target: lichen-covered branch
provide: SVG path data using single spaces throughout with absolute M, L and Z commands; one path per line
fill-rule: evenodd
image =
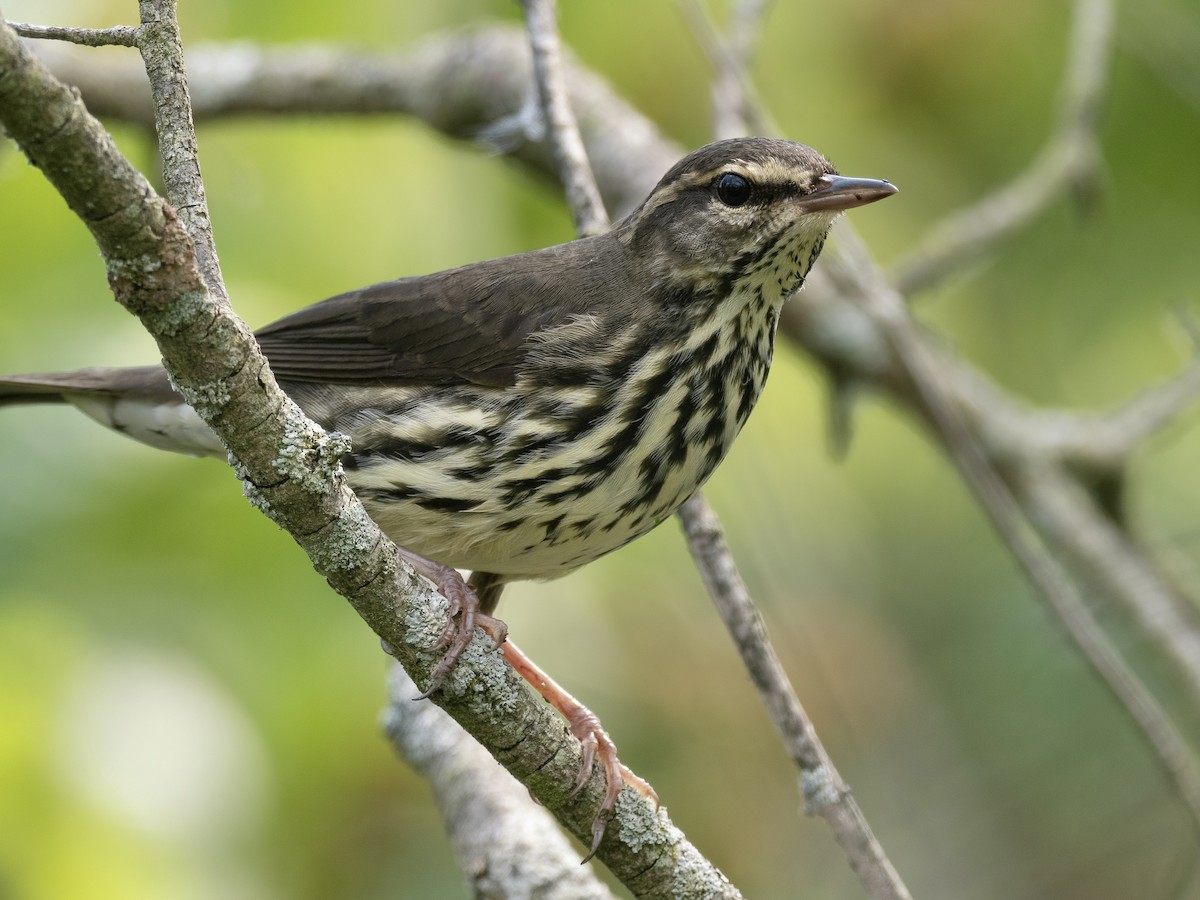
M 21 37 L 34 39 L 62 41 L 88 47 L 114 46 L 137 47 L 139 33 L 137 28 L 129 26 L 117 26 L 105 29 L 98 29 L 63 26 L 47 26 L 19 23 L 10 23 L 10 27 Z
M 88 227 L 103 252 L 114 296 L 141 320 L 157 342 L 177 387 L 226 444 L 249 499 L 304 547 L 317 569 L 386 643 L 419 683 L 427 680 L 446 621 L 447 605 L 399 557 L 346 485 L 338 461 L 346 449 L 344 439 L 321 432 L 280 391 L 249 332 L 224 299 L 209 289 L 197 265 L 194 245 L 177 214 L 119 152 L 108 135 L 70 88 L 56 80 L 0 19 L 0 122 Z M 553 713 L 530 694 L 523 681 L 478 634 L 437 696 L 437 702 L 485 746 L 573 833 L 582 838 L 590 835 L 591 821 L 604 790 L 600 772 L 576 795 L 572 789 L 581 763 L 578 742 L 566 736 Z M 712 869 L 662 813 L 653 817 L 639 802 L 631 812 L 620 805 L 599 858 L 637 895 L 665 897 Z M 183 70 L 178 59 L 150 72 L 170 79 Z M 164 43 L 146 54 L 173 53 Z M 155 93 L 179 88 L 163 84 Z
M 150 85 L 156 132 L 166 194 L 193 242 L 198 267 L 209 290 L 224 301 L 228 301 L 217 255 L 203 180 L 200 171 L 199 156 L 178 24 L 174 14 L 174 2 L 140 1 L 141 25 L 138 32 L 138 44 Z
M 991 468 L 1003 479 L 1025 522 L 1038 530 L 1051 554 L 1077 578 L 1082 569 L 1092 590 L 1120 603 L 1173 668 L 1200 708 L 1200 632 L 1194 605 L 1163 578 L 1149 554 L 1089 496 L 1096 473 L 1119 481 L 1125 477 L 1129 454 L 1151 433 L 1187 409 L 1199 387 L 1194 367 L 1121 410 L 1108 414 L 1031 408 L 996 385 L 907 316 L 902 321 L 942 389 L 940 396 Z M 490 125 L 513 157 L 549 177 L 555 171 L 546 148 L 526 139 L 517 125 L 528 94 L 528 53 L 519 30 L 489 27 L 430 38 L 409 51 L 383 57 L 330 48 L 264 50 L 250 47 L 198 48 L 188 54 L 197 119 L 263 113 L 412 115 L 451 136 L 473 141 Z M 939 444 L 951 440 L 929 407 L 872 303 L 863 303 L 863 282 L 836 243 L 824 253 L 800 301 L 786 305 L 780 333 L 808 353 L 837 381 L 882 392 L 899 408 L 913 413 Z M 596 77 L 567 60 L 565 77 L 602 196 L 614 212 L 628 211 L 681 152 Z M 909 291 L 930 284 L 997 245 L 997 240 L 1030 222 L 1051 198 L 1090 173 L 1095 138 L 1075 135 L 1061 145 L 1074 163 L 1044 151 L 1016 181 L 1017 203 L 1006 190 L 963 213 L 961 237 L 975 236 L 958 248 L 941 249 L 935 236 L 899 267 L 901 287 Z M 54 47 L 53 67 L 80 88 L 94 110 L 146 124 L 152 120 L 141 72 L 128 60 L 82 62 L 75 48 Z M 1071 83 L 1083 91 L 1064 90 L 1063 118 L 1090 135 L 1096 104 L 1104 91 L 1109 5 L 1101 0 L 1081 0 L 1077 6 Z M 1068 511 L 1075 523 L 1065 530 L 1041 505 L 1034 474 L 1069 492 L 1081 505 Z M 1107 567 L 1089 568 L 1096 528 L 1105 531 Z M 1028 202 L 1029 185 L 1043 193 Z

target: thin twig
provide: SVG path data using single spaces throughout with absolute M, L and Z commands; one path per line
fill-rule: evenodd
M 9 23 L 11 27 L 23 38 L 61 41 L 89 47 L 112 46 L 137 47 L 139 29 L 131 26 L 116 26 L 105 29 L 98 29 L 63 26 L 48 26 L 20 23 Z
M 561 53 L 553 0 L 523 0 L 534 60 L 533 71 L 544 116 L 547 124 L 546 139 L 551 145 L 577 229 L 581 236 L 601 233 L 609 227 L 609 218 L 600 198 L 573 112 L 566 94 L 561 62 Z M 737 896 L 736 891 L 716 870 L 712 890 L 719 890 L 722 896 Z M 624 813 L 618 804 L 617 817 Z M 633 793 L 626 788 L 621 796 Z
M 696 0 L 682 0 L 682 12 L 697 42 L 704 52 L 714 70 L 712 93 L 715 138 L 733 137 L 745 134 L 776 135 L 782 132 L 762 101 L 756 87 L 748 73 L 749 57 L 757 43 L 764 17 L 771 0 L 743 0 L 735 6 L 730 18 L 733 35 L 727 44 L 716 30 L 705 8 Z
M 227 300 L 208 209 L 204 183 L 200 173 L 198 144 L 193 119 L 180 33 L 173 0 L 139 0 L 139 48 L 150 83 L 156 130 L 166 195 L 194 243 L 197 262 L 205 282 L 211 292 Z
M 1038 455 L 1090 473 L 1118 475 L 1127 469 L 1131 456 L 1151 438 L 1178 421 L 1180 417 L 1200 404 L 1200 360 L 1195 360 L 1176 374 L 1146 388 L 1124 404 L 1105 414 L 1082 413 L 1072 410 L 1038 410 L 1027 412 L 1028 422 L 1021 422 L 1022 441 L 1037 441 Z
M 1109 59 L 1108 47 L 1113 17 L 1112 0 L 1075 0 L 1071 44 L 1063 80 L 1063 92 L 1058 125 L 1033 163 L 1012 181 L 971 206 L 947 216 L 898 266 L 891 280 L 905 296 L 927 289 L 973 262 L 1005 238 L 1027 225 L 1066 190 L 1092 191 L 1099 159 L 1096 134 L 1098 111 L 1106 88 Z
M 678 512 L 690 550 L 708 590 L 733 640 L 789 755 L 801 770 L 801 783 L 806 813 L 824 817 L 869 897 L 879 900 L 906 900 L 911 896 L 874 834 L 853 796 L 830 760 L 773 649 L 760 616 L 731 557 L 718 520 L 702 496 L 696 494 Z
M 790 756 L 800 769 L 805 813 L 823 816 L 868 895 L 875 900 L 905 900 L 911 896 L 820 741 L 772 645 L 763 621 L 740 575 L 716 514 L 699 491 L 678 512 L 690 551 L 714 603 Z M 746 71 L 769 0 L 746 0 L 736 6 L 732 16 L 733 32 L 728 47 L 721 42 L 698 3 L 687 3 L 683 9 L 694 18 L 694 29 L 708 47 L 717 73 L 713 90 L 715 127 L 740 131 L 751 108 L 766 116 L 760 103 L 750 101 L 755 91 Z
M 581 236 L 599 234 L 608 229 L 609 219 L 587 159 L 587 154 L 567 95 L 558 34 L 554 0 L 522 0 L 532 55 L 534 76 L 541 107 L 554 157 L 573 217 L 577 233 Z
M 1097 439 L 1108 445 L 1111 458 L 1127 461 L 1135 449 L 1151 437 L 1177 420 L 1181 414 L 1195 406 L 1200 399 L 1200 360 L 1196 360 L 1172 377 L 1147 388 L 1127 404 L 1101 419 L 1100 424 L 1108 440 Z

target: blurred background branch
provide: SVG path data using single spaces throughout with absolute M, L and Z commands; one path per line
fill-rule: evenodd
M 1032 162 L 1013 181 L 935 225 L 915 249 L 907 252 L 892 280 L 901 293 L 909 296 L 929 288 L 994 249 L 999 242 L 1046 211 L 1065 191 L 1073 191 L 1081 206 L 1093 201 L 1098 185 L 1097 171 L 1101 158 L 1096 135 L 1106 90 L 1110 56 L 1110 39 L 1114 9 L 1111 0 L 1075 0 L 1072 33 L 1062 84 L 1058 124 Z
M 579 850 L 565 837 L 551 815 L 533 802 L 527 790 L 502 768 L 482 746 L 436 705 L 412 701 L 420 691 L 400 665 L 393 665 L 388 681 L 388 704 L 381 720 L 386 734 L 406 762 L 430 783 L 459 867 L 467 880 L 473 897 L 543 897 L 549 900 L 603 900 L 614 895 L 595 877 L 593 867 L 579 865 Z

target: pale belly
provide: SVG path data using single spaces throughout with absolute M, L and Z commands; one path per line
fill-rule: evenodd
M 519 579 L 546 579 L 561 576 L 643 535 L 665 520 L 702 485 L 725 455 L 760 395 L 769 365 L 778 307 L 745 310 L 736 325 L 694 331 L 684 350 L 650 349 L 617 378 L 599 385 L 542 386 L 535 389 L 521 381 L 506 390 L 455 386 L 435 394 L 428 389 L 392 392 L 384 409 L 371 389 L 300 390 L 296 400 L 320 422 L 350 435 L 356 450 L 345 461 L 348 480 L 378 524 L 399 545 L 439 563 Z
M 658 489 L 649 494 L 643 493 L 636 461 L 622 462 L 580 495 L 552 503 L 545 498 L 570 486 L 552 484 L 517 503 L 484 502 L 471 509 L 449 512 L 424 508 L 415 503 L 373 499 L 370 490 L 361 491 L 368 513 L 397 544 L 446 565 L 521 579 L 548 579 L 561 576 L 606 554 L 647 533 L 671 515 L 706 479 L 712 468 L 704 452 L 694 452 L 671 470 Z
M 521 579 L 543 579 L 561 576 L 643 535 L 667 518 L 702 485 L 724 456 L 756 400 L 766 373 L 766 361 L 733 365 L 720 356 L 722 364 L 678 374 L 652 358 L 643 367 L 646 372 L 666 372 L 653 377 L 635 372 L 621 388 L 622 395 L 599 406 L 586 392 L 564 389 L 557 401 L 539 392 L 540 409 L 514 417 L 509 409 L 482 410 L 477 397 L 465 397 L 460 408 L 443 407 L 435 421 L 422 406 L 384 425 L 377 420 L 353 435 L 357 447 L 383 446 L 376 430 L 391 427 L 418 438 L 396 446 L 391 456 L 367 453 L 347 463 L 347 476 L 374 519 L 397 544 L 444 564 Z M 588 423 L 572 439 L 563 439 L 562 423 L 556 417 Z M 581 416 L 578 409 L 602 409 L 594 416 Z

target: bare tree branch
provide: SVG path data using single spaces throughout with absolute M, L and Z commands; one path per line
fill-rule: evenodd
M 318 47 L 263 48 L 249 45 L 189 46 L 188 69 L 195 121 L 251 115 L 347 115 L 402 114 L 412 116 L 449 136 L 499 149 L 552 178 L 558 173 L 548 145 L 530 138 L 523 126 L 532 70 L 528 40 L 522 31 L 505 25 L 468 28 L 430 37 L 405 50 L 371 54 L 356 48 Z M 617 215 L 625 215 L 651 191 L 658 177 L 683 155 L 680 147 L 664 138 L 656 126 L 616 93 L 608 83 L 563 52 L 564 81 L 604 202 Z M 61 80 L 78 86 L 89 109 L 95 114 L 151 127 L 153 116 L 144 73 L 128 56 L 84 54 L 74 48 L 49 45 L 38 50 Z
M 537 89 L 542 113 L 556 166 L 574 219 L 576 231 L 580 236 L 598 235 L 609 228 L 609 219 L 588 162 L 586 151 L 568 98 L 558 35 L 554 0 L 522 0 L 532 53 L 534 81 Z
M 944 387 L 943 377 L 919 332 L 912 327 L 901 295 L 888 285 L 862 245 L 849 229 L 843 229 L 840 244 L 844 262 L 858 284 L 857 294 L 879 324 L 916 391 L 921 404 L 966 481 L 1025 574 L 1104 683 L 1137 724 L 1151 750 L 1173 783 L 1200 836 L 1200 765 L 1162 707 L 1112 645 L 1095 620 L 1063 564 L 1031 535 L 1013 490 L 1000 475 Z M 1048 467 L 1024 466 L 1022 475 L 1039 479 L 1036 489 L 1022 491 L 1024 496 L 1041 504 L 1065 499 L 1058 489 L 1062 482 Z M 1071 525 L 1094 534 L 1103 517 L 1091 515 L 1086 522 L 1076 515 Z M 1153 585 L 1141 583 L 1129 586 L 1133 592 L 1152 590 Z M 1031 516 L 1050 507 L 1041 505 L 1031 510 Z M 1100 566 L 1099 553 L 1088 561 Z M 1115 575 L 1124 575 L 1131 571 L 1128 567 Z M 1072 532 L 1072 546 L 1079 546 Z M 1104 548 L 1115 554 L 1117 547 Z
M 62 41 L 88 47 L 113 46 L 136 47 L 138 43 L 138 28 L 130 26 L 116 26 L 105 29 L 97 29 L 59 26 L 47 26 L 19 23 L 9 23 L 14 31 L 22 38 Z
M 1108 48 L 1113 16 L 1111 0 L 1075 0 L 1074 23 L 1058 126 L 1032 164 L 1008 184 L 976 203 L 951 215 L 933 229 L 928 237 L 902 261 L 891 279 L 905 296 L 925 290 L 979 258 L 1005 238 L 1024 227 L 1069 188 L 1086 195 L 1094 189 L 1099 156 L 1096 135 L 1099 109 L 1107 84 Z
M 1104 414 L 1065 409 L 1029 409 L 1012 405 L 1007 407 L 997 416 L 1011 437 L 1002 443 L 1021 445 L 1020 454 L 1035 455 L 1046 461 L 1052 461 L 1089 478 L 1122 478 L 1130 463 L 1130 457 L 1150 439 L 1179 420 L 1182 416 L 1200 405 L 1200 364 L 1200 360 L 1192 362 L 1175 375 L 1145 389 L 1124 404 Z M 981 383 L 960 392 L 968 406 L 973 407 L 999 395 L 994 387 Z M 1000 440 L 994 442 L 999 455 Z
M 141 22 L 138 45 L 150 84 L 157 139 L 167 197 L 194 244 L 197 265 L 209 291 L 227 303 L 228 298 L 218 260 L 203 180 L 200 172 L 198 144 L 191 115 L 191 106 L 178 23 L 175 17 L 174 1 L 139 0 Z
M 347 448 L 343 439 L 323 433 L 279 390 L 250 333 L 224 300 L 208 290 L 197 266 L 192 242 L 176 214 L 119 152 L 109 136 L 70 89 L 56 80 L 0 19 L 0 122 L 89 228 L 103 252 L 115 298 L 140 319 L 158 343 L 172 377 L 187 400 L 226 443 L 249 500 L 294 537 L 334 588 L 344 596 L 418 681 L 427 682 L 447 619 L 448 604 L 403 563 L 345 483 L 338 461 Z M 478 739 L 575 835 L 585 840 L 604 789 L 599 772 L 577 795 L 572 788 L 581 763 L 578 741 L 566 738 L 553 712 L 530 694 L 522 680 L 478 634 L 437 696 L 437 702 Z M 599 858 L 638 896 L 666 897 L 682 885 L 684 894 L 708 891 L 722 879 L 662 813 L 614 819 Z M 155 2 L 160 23 L 168 12 Z M 170 45 L 146 53 L 173 53 Z M 177 57 L 162 73 L 183 65 Z
M 1124 406 L 1097 420 L 1093 429 L 1079 428 L 1084 440 L 1071 447 L 1063 447 L 1059 452 L 1066 459 L 1088 458 L 1089 453 L 1106 458 L 1112 468 L 1126 466 L 1132 453 L 1150 438 L 1178 420 L 1182 414 L 1195 408 L 1200 400 L 1200 361 L 1194 361 L 1175 376 L 1148 388 Z

